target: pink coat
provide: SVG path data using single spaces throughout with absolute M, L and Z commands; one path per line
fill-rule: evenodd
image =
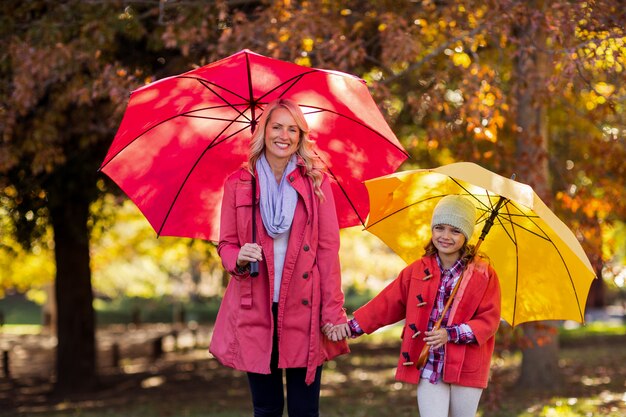
M 477 260 L 468 265 L 450 310 L 448 325 L 467 323 L 471 328 L 478 343 L 464 344 L 447 343 L 445 347 L 443 377 L 443 382 L 472 387 L 486 388 L 488 381 L 491 357 L 494 349 L 495 336 L 500 320 L 500 290 L 498 278 L 492 267 L 483 261 Z M 421 258 L 405 268 L 394 281 L 373 299 L 354 313 L 354 317 L 365 332 L 370 333 L 383 326 L 407 319 L 402 334 L 401 352 L 407 352 L 411 360 L 416 362 L 424 345 L 423 339 L 440 281 L 440 271 L 435 256 Z M 417 384 L 420 377 L 420 370 L 415 366 L 405 365 L 406 359 L 400 353 L 396 375 L 397 380 Z M 427 305 L 418 306 L 417 294 L 421 296 Z M 412 337 L 415 333 L 411 325 L 421 332 L 416 338 Z M 431 279 L 424 279 L 429 273 L 433 275 Z
M 312 182 L 304 174 L 304 167 L 299 166 L 287 177 L 299 195 L 291 228 L 281 284 L 277 325 L 279 352 L 278 368 L 307 368 L 307 385 L 313 381 L 317 367 L 327 360 L 349 351 L 346 341 L 334 343 L 324 337 L 320 329 L 324 323 L 346 323 L 338 253 L 339 247 L 339 230 L 332 191 L 326 176 L 321 187 L 326 198 L 323 203 L 314 195 Z M 251 174 L 243 168 L 232 174 L 225 182 L 221 216 L 219 251 L 224 267 L 231 275 L 216 321 L 209 351 L 224 365 L 243 371 L 270 374 L 270 360 L 274 327 L 271 310 L 274 282 L 273 239 L 265 232 L 258 206 L 256 211 L 257 241 L 262 247 L 263 259 L 259 266 L 259 275 L 252 279 L 247 272 L 242 275 L 236 272 L 236 261 L 240 248 L 244 243 L 251 242 Z M 257 203 L 259 191 L 257 186 Z

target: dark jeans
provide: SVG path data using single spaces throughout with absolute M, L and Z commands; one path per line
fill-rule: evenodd
M 254 417 L 283 417 L 284 403 L 283 370 L 278 368 L 278 349 L 276 327 L 277 303 L 274 303 L 272 308 L 274 317 L 274 332 L 272 354 L 270 366 L 271 374 L 247 373 L 254 407 Z M 310 385 L 305 384 L 306 368 L 292 368 L 286 369 L 287 405 L 289 417 L 319 417 L 319 402 L 322 367 L 320 365 L 317 369 L 315 381 Z

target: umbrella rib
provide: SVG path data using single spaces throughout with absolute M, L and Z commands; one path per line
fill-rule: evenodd
M 580 306 L 580 302 L 575 285 L 573 281 L 572 276 L 568 267 L 561 253 L 556 246 L 552 240 L 548 240 L 553 246 L 559 257 L 566 271 L 575 297 L 578 310 L 581 322 L 584 322 L 584 316 Z
M 229 118 L 213 117 L 208 116 L 190 115 L 185 114 L 180 116 L 182 117 L 195 118 L 200 119 L 218 121 L 228 121 L 234 123 L 244 123 L 248 126 L 250 122 L 248 121 L 234 120 Z
M 250 97 L 247 99 L 231 90 L 218 84 L 199 77 L 185 76 L 181 76 L 177 78 L 185 78 L 195 80 L 225 102 L 227 106 L 232 107 L 235 111 L 239 111 L 231 105 L 222 95 L 218 94 L 213 87 L 216 87 L 238 97 L 250 106 L 259 103 L 266 104 L 262 100 L 269 95 L 281 87 L 290 83 L 291 84 L 285 91 L 281 93 L 281 97 L 306 75 L 320 71 L 314 69 L 294 76 L 282 82 L 266 92 L 256 100 L 254 98 L 252 94 L 252 87 L 249 83 L 249 91 Z M 241 116 L 249 119 L 241 112 L 240 111 Z M 250 69 L 246 72 L 250 75 Z
M 511 240 L 515 248 L 515 289 L 513 299 L 513 306 L 512 321 L 511 325 L 514 327 L 515 326 L 517 307 L 517 302 L 518 298 L 517 296 L 519 285 L 519 248 L 517 240 L 517 234 L 515 228 L 515 224 L 509 217 L 509 223 L 511 226 L 511 232 L 509 232 L 502 221 L 501 217 L 497 216 L 497 220 L 500 224 L 507 235 Z M 503 208 L 506 209 L 506 214 L 502 216 L 510 215 L 509 207 L 510 199 Z
M 247 126 L 239 130 L 226 137 L 222 140 L 218 142 L 215 142 L 215 139 L 206 147 L 196 160 L 188 172 L 177 191 L 172 201 L 157 233 L 158 236 L 160 236 L 163 229 L 176 202 L 186 183 L 194 170 L 207 151 L 211 149 L 236 135 L 249 127 Z M 216 138 L 220 135 L 233 124 L 229 124 L 228 126 L 224 128 Z
M 534 234 L 539 237 L 547 241 L 551 244 L 561 260 L 561 262 L 566 271 L 569 280 L 576 300 L 577 306 L 581 320 L 581 322 L 584 321 L 584 317 L 582 311 L 580 307 L 580 302 L 575 285 L 573 281 L 571 273 L 567 264 L 560 251 L 553 240 L 549 238 L 549 237 L 542 227 L 535 222 L 532 218 L 528 217 L 529 221 L 530 221 L 545 235 L 543 236 L 539 235 L 530 231 L 529 232 Z
M 518 259 L 518 247 L 516 239 L 515 226 L 524 230 L 550 243 L 558 255 L 566 272 L 572 288 L 581 320 L 582 322 L 584 319 L 580 306 L 580 302 L 575 285 L 574 284 L 570 270 L 561 253 L 554 242 L 545 232 L 532 218 L 538 218 L 538 216 L 527 216 L 521 213 L 526 217 L 543 233 L 543 236 L 511 220 L 508 205 L 507 203 L 507 216 L 503 217 L 509 217 L 509 223 L 511 226 L 512 232 L 514 236 L 511 236 L 500 216 L 497 218 L 503 228 L 514 244 L 516 249 L 516 285 L 515 294 L 517 294 L 519 266 Z M 514 326 L 517 301 L 517 296 L 515 299 L 513 313 L 513 321 L 512 326 Z M 515 209 L 521 212 L 514 202 L 509 201 Z
M 350 205 L 357 216 L 361 224 L 361 225 L 365 226 L 364 220 L 363 220 L 358 211 L 354 205 L 352 201 L 348 195 L 345 189 L 341 184 L 341 183 L 326 163 L 320 156 L 316 151 L 315 153 L 325 165 L 328 172 L 332 177 Z
M 159 122 L 142 132 L 130 141 L 125 145 L 118 151 L 113 155 L 112 155 L 110 159 L 102 164 L 102 166 L 97 171 L 101 171 L 114 159 L 128 147 L 144 135 L 162 124 L 181 116 L 181 114 L 178 114 L 167 118 Z
M 373 129 L 369 126 L 356 119 L 347 116 L 338 112 L 316 106 L 305 104 L 299 101 L 298 103 L 300 107 L 306 107 L 318 110 L 318 111 L 331 113 L 343 118 L 347 119 L 366 128 L 390 144 L 404 155 L 408 157 L 409 155 L 407 151 L 402 148 L 402 147 L 391 142 L 379 132 Z M 285 85 L 291 82 L 291 85 L 279 95 L 282 97 L 296 84 L 304 79 L 306 75 L 309 75 L 321 71 L 314 69 L 310 71 L 300 74 L 289 79 L 278 85 L 261 96 L 259 100 L 263 99 L 280 87 Z
M 266 92 L 255 101 L 251 90 L 252 89 L 251 84 L 249 85 L 250 95 L 249 100 L 233 91 L 218 84 L 198 77 L 185 76 L 181 76 L 177 78 L 184 78 L 193 79 L 197 81 L 212 92 L 224 100 L 227 104 L 229 103 L 210 86 L 213 86 L 221 89 L 240 98 L 241 99 L 250 103 L 263 103 L 262 100 L 269 95 L 277 90 L 281 87 L 290 83 L 292 84 L 279 96 L 281 97 L 306 75 L 320 71 L 314 69 L 294 76 L 278 84 L 274 87 Z M 247 73 L 250 74 L 249 67 Z
M 364 230 L 367 230 L 381 222 L 413 206 L 429 200 L 445 197 L 448 194 L 442 194 L 433 196 L 417 201 L 416 201 L 401 208 L 393 212 L 386 215 L 377 221 L 367 225 Z
M 377 136 L 381 138 L 386 142 L 391 145 L 397 150 L 407 157 L 409 156 L 408 152 L 398 145 L 390 141 L 383 135 L 381 133 L 360 121 L 351 117 L 345 115 L 338 112 L 316 106 L 313 106 L 302 103 L 298 103 L 302 108 L 302 106 L 318 110 L 320 112 L 325 112 L 334 114 L 339 117 L 349 120 L 356 124 L 360 125 L 369 130 Z
M 527 227 L 515 222 L 510 219 L 509 220 L 510 223 L 513 224 L 529 233 L 534 235 L 541 239 L 550 240 L 548 236 L 545 232 L 533 219 L 540 217 L 538 216 L 530 216 L 525 214 L 514 202 L 510 201 L 508 202 L 520 213 L 522 213 L 517 216 L 528 219 L 536 228 L 542 232 L 542 234 L 536 232 Z
M 511 214 L 510 213 L 509 218 L 507 223 L 516 226 L 521 229 L 525 230 L 527 232 L 536 236 L 541 239 L 545 240 L 549 240 L 548 236 L 544 236 L 532 230 L 518 222 L 513 221 L 511 218 L 515 216 L 520 217 L 525 217 L 531 219 L 528 216 Z M 484 214 L 481 214 L 481 216 L 476 223 L 479 224 L 483 222 L 485 218 Z M 499 215 L 498 218 L 504 228 L 504 223 Z M 488 209 L 484 213 L 488 213 Z
M 522 217 L 530 219 L 533 218 L 537 218 L 540 216 L 530 216 L 526 214 L 512 201 L 508 200 L 505 206 L 512 205 L 520 214 L 513 214 L 507 211 L 508 212 L 509 222 L 523 229 L 532 234 L 534 234 L 540 238 L 547 239 L 547 235 L 542 236 L 520 224 L 516 223 L 512 221 L 511 217 L 515 216 L 518 217 Z M 461 183 L 454 178 L 453 177 L 449 177 L 455 184 L 465 191 L 468 195 L 476 200 L 480 204 L 485 207 L 485 214 L 493 210 L 494 206 L 493 205 L 491 196 L 489 190 L 485 189 L 486 195 L 490 203 L 489 205 L 485 204 L 483 201 L 476 197 L 477 194 L 471 192 Z M 478 219 L 477 223 L 479 223 L 484 219 L 484 215 L 481 215 L 481 218 Z M 498 196 L 497 192 L 492 194 L 494 197 Z M 501 220 L 499 215 L 497 218 Z M 532 223 L 537 226 L 535 222 Z
M 483 201 L 477 198 L 475 193 L 470 192 L 461 182 L 457 181 L 457 179 L 453 177 L 449 176 L 448 178 L 449 178 L 460 188 L 466 192 L 469 197 L 471 197 L 477 201 L 478 203 L 486 208 L 486 211 L 491 211 L 494 207 L 491 203 L 491 197 L 489 193 L 489 190 L 485 189 L 486 193 L 486 195 L 489 199 L 490 205 L 485 204 Z
M 230 92 L 243 100 L 248 106 L 246 110 L 254 105 L 252 102 L 252 97 L 250 97 L 250 100 L 246 102 L 246 99 L 231 91 L 216 84 L 214 84 L 202 79 L 197 79 L 201 85 L 202 85 L 210 91 L 217 97 L 224 102 L 226 106 L 231 108 L 235 111 L 239 113 L 240 116 L 246 118 L 244 119 L 251 120 L 244 114 L 245 110 L 243 112 L 239 110 L 231 103 L 227 100 L 220 94 L 212 88 L 209 84 L 211 84 L 224 90 Z
M 220 120 L 229 121 L 232 119 L 221 119 L 191 115 L 193 113 L 210 109 L 223 108 L 231 108 L 238 113 L 242 117 L 249 121 L 250 119 L 243 112 L 238 110 L 233 104 L 226 102 L 224 98 L 219 95 L 212 89 L 206 86 L 210 91 L 225 102 L 225 105 L 221 106 L 217 106 L 203 107 L 205 108 L 191 110 L 187 112 L 180 113 L 164 119 L 142 132 L 124 146 L 99 168 L 98 171 L 102 171 L 112 160 L 129 146 L 144 135 L 150 131 L 165 123 L 178 117 L 192 117 L 205 118 L 215 120 Z M 233 122 L 237 121 L 239 123 L 247 123 L 244 121 L 233 120 Z M 196 79 L 195 77 L 178 77 L 181 78 L 189 78 Z M 197 79 L 202 83 L 203 80 Z M 243 97 L 242 100 L 246 101 Z
M 319 70 L 313 69 L 312 70 L 296 75 L 280 83 L 260 96 L 258 101 L 262 100 L 280 88 L 290 83 L 291 84 L 278 96 L 282 98 L 295 84 L 301 81 L 303 77 L 310 74 L 319 72 Z
M 211 92 L 216 93 L 209 85 L 219 88 L 231 94 L 240 98 L 241 100 L 246 101 L 246 98 L 231 90 L 216 83 L 210 81 L 203 78 L 185 75 L 181 75 L 176 78 L 189 79 L 197 81 L 206 88 L 210 90 Z

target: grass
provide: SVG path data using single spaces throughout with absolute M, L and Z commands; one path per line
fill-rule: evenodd
M 496 401 L 497 408 L 488 409 L 483 402 L 481 416 L 486 417 L 619 417 L 626 415 L 626 396 L 623 391 L 626 384 L 626 349 L 622 349 L 625 339 L 608 343 L 594 343 L 589 339 L 583 344 L 561 348 L 559 354 L 559 367 L 563 381 L 561 385 L 549 390 L 521 390 L 516 387 L 513 380 L 505 381 L 513 375 L 522 355 L 516 354 L 510 358 L 509 368 L 496 371 L 494 377 L 500 380 L 501 385 L 492 383 L 485 393 L 488 398 L 490 391 L 503 389 Z
M 593 336 L 621 336 L 626 334 L 626 323 L 610 322 L 594 322 L 586 325 L 572 328 L 561 328 L 559 332 L 559 336 L 561 340 L 566 340 L 590 337 Z
M 41 333 L 42 329 L 42 325 L 26 324 L 6 324 L 0 328 L 0 334 L 5 333 L 5 334 L 22 335 L 29 335 L 37 334 Z
M 153 416 L 158 417 L 248 417 L 251 413 L 250 399 L 245 374 L 221 366 L 202 349 L 171 352 L 154 364 L 138 359 L 127 360 L 122 370 L 103 369 L 102 386 L 97 392 L 64 398 L 48 397 L 49 381 L 26 381 L 13 387 L 13 396 L 18 406 L 8 410 L 6 416 L 69 417 Z M 620 339 L 605 339 L 606 335 L 614 335 L 614 326 L 589 326 L 584 328 L 588 335 L 576 328 L 575 336 L 585 343 L 568 343 L 559 350 L 559 365 L 563 380 L 561 386 L 548 390 L 521 390 L 514 385 L 521 360 L 521 353 L 506 351 L 493 361 L 491 385 L 483 394 L 479 410 L 479 417 L 616 417 L 626 415 L 626 352 L 623 334 Z M 351 342 L 352 354 L 343 356 L 326 364 L 323 375 L 321 404 L 322 416 L 353 417 L 372 417 L 376 416 L 413 417 L 418 416 L 414 385 L 398 383 L 393 380 L 399 345 L 400 326 L 391 326 L 370 336 Z M 3 382 L 0 378 L 0 416 L 4 416 L 2 404 Z
M 36 324 L 41 323 L 42 317 L 41 307 L 35 303 L 27 299 L 22 295 L 15 295 L 2 298 L 0 298 L 0 316 L 3 316 L 3 320 L 5 324 Z

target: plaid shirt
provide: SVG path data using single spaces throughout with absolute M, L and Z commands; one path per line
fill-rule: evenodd
M 436 257 L 441 273 L 441 282 L 437 293 L 435 302 L 429 319 L 428 330 L 431 331 L 435 323 L 439 318 L 451 293 L 463 270 L 464 264 L 461 259 L 457 260 L 450 269 L 444 269 L 438 254 Z M 443 346 L 436 349 L 431 349 L 426 363 L 422 372 L 421 377 L 429 380 L 431 383 L 436 384 L 442 377 L 445 350 Z M 466 324 L 445 327 L 448 333 L 448 341 L 455 343 L 471 343 L 476 340 L 471 328 Z M 446 323 L 449 318 L 450 311 L 449 309 L 441 323 Z

